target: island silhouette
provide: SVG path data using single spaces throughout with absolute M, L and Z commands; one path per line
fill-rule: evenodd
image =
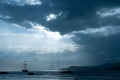
M 117 73 L 115 72 L 120 73 L 120 62 L 116 63 L 108 63 L 100 65 L 92 66 L 72 66 L 65 68 L 63 68 L 57 71 L 58 72 L 52 71 L 54 72 L 50 71 L 31 71 L 27 69 L 27 65 L 26 62 L 23 66 L 23 68 L 22 70 L 17 72 L 13 71 L 14 72 L 10 71 L 12 72 L 6 71 L 0 71 L 0 74 L 14 74 L 29 75 L 42 75 L 47 74 L 52 75 L 50 74 L 58 75 L 67 74 L 72 75 L 76 75 L 76 74 L 81 76 L 85 75 L 86 76 L 91 75 L 89 76 L 93 75 L 91 76 L 97 75 L 101 76 L 102 74 L 107 75 L 113 73 L 111 74 L 115 74 Z M 28 70 L 27 71 L 23 71 L 24 68 L 24 70 Z

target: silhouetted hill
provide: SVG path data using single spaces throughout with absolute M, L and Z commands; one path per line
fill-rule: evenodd
M 102 65 L 92 66 L 82 66 L 84 67 L 78 66 L 71 66 L 67 68 L 61 69 L 63 70 L 76 71 L 94 71 L 92 70 L 96 71 L 100 71 L 104 70 L 102 71 L 107 70 L 116 70 L 120 71 L 120 62 L 118 63 L 107 63 Z

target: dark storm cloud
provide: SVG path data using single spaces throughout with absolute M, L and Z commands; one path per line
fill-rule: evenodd
M 119 6 L 120 2 L 119 0 L 89 0 L 91 1 L 85 0 L 73 0 L 75 1 L 71 0 L 64 0 L 66 1 L 62 0 L 56 0 L 54 1 L 52 0 L 56 5 L 59 9 L 61 9 L 65 10 L 69 12 L 67 18 L 70 19 L 81 18 L 79 17 L 84 18 L 86 18 L 94 16 L 96 10 L 103 7 L 114 7 Z
M 13 5 L 0 3 L 0 14 L 3 15 L 10 16 L 11 18 L 6 20 L 13 22 L 23 25 L 25 24 L 25 26 L 30 27 L 32 27 L 27 24 L 23 22 L 26 21 L 31 21 L 39 23 L 49 28 L 54 31 L 59 31 L 64 34 L 65 33 L 70 32 L 74 30 L 79 30 L 86 29 L 86 27 L 99 27 L 101 25 L 107 25 L 110 19 L 100 23 L 98 22 L 101 21 L 97 15 L 96 14 L 97 11 L 102 8 L 111 7 L 118 7 L 120 3 L 120 1 L 118 0 L 89 0 L 91 1 L 85 0 L 51 0 L 44 0 L 46 1 L 41 1 L 43 2 L 42 5 L 23 5 L 25 6 Z M 45 18 L 50 14 L 52 13 L 56 14 L 60 13 L 61 11 L 63 14 L 55 20 L 48 22 L 47 22 Z M 111 23 L 116 24 L 116 22 L 111 21 Z M 69 30 L 68 28 L 69 26 Z
M 89 0 L 91 1 L 87 0 L 65 0 L 67 1 L 61 0 L 54 0 L 56 1 L 52 1 L 56 4 L 57 8 L 58 8 L 64 11 L 65 12 L 67 12 L 67 14 L 63 21 L 62 20 L 52 24 L 51 26 L 55 26 L 52 28 L 53 30 L 56 25 L 59 26 L 55 29 L 62 31 L 61 28 L 63 28 L 63 33 L 65 32 L 69 32 L 73 30 L 81 30 L 86 28 L 87 27 L 98 27 L 102 25 L 107 25 L 111 23 L 112 25 L 112 23 L 115 24 L 118 22 L 112 20 L 109 18 L 108 20 L 100 19 L 96 14 L 96 12 L 100 9 L 108 7 L 118 7 L 120 3 L 120 1 L 119 0 L 113 1 L 115 0 Z M 69 29 L 67 28 L 68 26 L 69 28 Z M 114 20 L 116 20 L 115 18 Z M 101 20 L 101 24 L 100 22 Z M 109 21 L 110 23 L 108 23 Z M 103 20 L 105 21 L 102 21 Z
M 51 9 L 49 7 L 43 6 L 28 6 L 30 5 L 24 6 L 18 6 L 5 4 L 4 5 L 0 5 L 0 7 L 2 11 L 0 11 L 0 13 L 4 15 L 8 15 L 12 17 L 13 18 L 9 21 L 18 22 L 18 23 L 23 21 L 25 20 L 36 21 L 38 20 L 39 21 L 42 17 L 43 19 L 45 15 L 49 12 L 50 12 Z

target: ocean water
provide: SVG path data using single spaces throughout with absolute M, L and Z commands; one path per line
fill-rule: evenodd
M 33 72 L 37 74 L 35 75 L 27 75 L 26 73 L 16 72 L 11 72 L 8 74 L 0 74 L 0 80 L 120 80 L 120 72 L 106 72 L 108 73 L 104 72 L 105 73 L 101 72 L 103 73 L 97 73 L 99 72 L 95 73 L 96 72 L 92 73 L 83 73 L 85 74 L 79 73 L 67 74 L 63 74 L 54 72 L 50 73 L 52 72 Z M 42 75 L 38 74 L 41 73 L 42 73 Z

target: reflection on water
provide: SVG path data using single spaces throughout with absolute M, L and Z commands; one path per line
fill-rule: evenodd
M 84 75 L 80 74 L 67 74 L 53 73 L 42 73 L 42 75 L 28 75 L 16 72 L 17 73 L 14 72 L 10 74 L 0 74 L 0 80 L 120 80 L 120 72 L 114 73 L 116 72 L 112 73 L 113 72 L 109 73 L 105 74 L 107 73 L 100 73 L 99 76 L 97 72 L 97 75 L 93 74 L 95 75 L 91 74 Z

